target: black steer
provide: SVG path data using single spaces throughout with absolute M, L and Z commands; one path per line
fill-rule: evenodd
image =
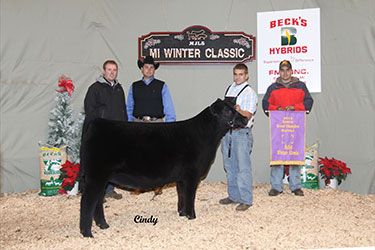
M 103 229 L 109 227 L 104 217 L 103 200 L 106 184 L 110 182 L 136 189 L 144 189 L 160 187 L 166 184 L 176 182 L 178 197 L 178 209 L 179 215 L 194 219 L 195 215 L 194 203 L 196 191 L 199 181 L 207 174 L 209 167 L 215 156 L 220 139 L 228 132 L 230 128 L 242 127 L 247 124 L 247 118 L 241 115 L 231 106 L 219 99 L 193 118 L 183 121 L 168 123 L 141 123 L 123 122 L 97 119 L 92 122 L 82 138 L 81 163 L 84 172 L 82 180 L 84 185 L 81 201 L 80 222 L 81 233 L 86 237 L 92 237 L 91 229 L 93 217 L 98 226 Z

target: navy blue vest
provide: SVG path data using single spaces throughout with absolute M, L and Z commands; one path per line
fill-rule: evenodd
M 133 83 L 133 90 L 132 88 L 133 93 L 134 105 L 133 116 L 136 117 L 150 116 L 151 117 L 161 118 L 165 116 L 163 110 L 162 93 L 162 89 L 165 83 L 159 80 L 155 79 L 148 85 L 147 85 L 141 80 Z

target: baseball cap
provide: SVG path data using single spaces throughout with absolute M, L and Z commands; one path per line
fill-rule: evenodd
M 284 60 L 280 62 L 279 69 L 281 69 L 281 67 L 286 66 L 290 69 L 292 69 L 292 65 L 291 65 L 290 61 L 286 60 Z

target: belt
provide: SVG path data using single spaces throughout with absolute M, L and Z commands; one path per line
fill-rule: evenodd
M 234 128 L 231 130 L 238 130 L 245 129 L 249 129 L 251 127 L 241 127 L 239 128 Z
M 162 117 L 155 117 L 145 116 L 141 117 L 134 117 L 143 121 L 153 121 L 164 118 Z

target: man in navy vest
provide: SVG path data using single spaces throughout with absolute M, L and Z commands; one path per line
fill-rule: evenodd
M 127 106 L 128 121 L 141 122 L 174 122 L 176 118 L 175 112 L 171 96 L 167 86 L 163 81 L 154 78 L 155 69 L 156 71 L 160 64 L 154 62 L 154 60 L 151 56 L 147 56 L 144 61 L 138 60 L 138 65 L 143 75 L 142 80 L 137 81 L 132 84 L 129 90 Z M 162 189 L 154 189 L 155 195 L 160 194 Z M 139 194 L 142 190 L 135 190 L 134 193 Z
M 164 118 L 166 122 L 172 122 L 176 120 L 175 112 L 171 96 L 167 86 L 163 81 L 154 78 L 154 72 L 159 68 L 159 63 L 155 63 L 153 58 L 151 56 L 147 56 L 144 61 L 138 60 L 138 65 L 143 75 L 142 80 L 137 81 L 132 84 L 129 90 L 127 104 L 128 121 L 141 122 L 164 122 Z

